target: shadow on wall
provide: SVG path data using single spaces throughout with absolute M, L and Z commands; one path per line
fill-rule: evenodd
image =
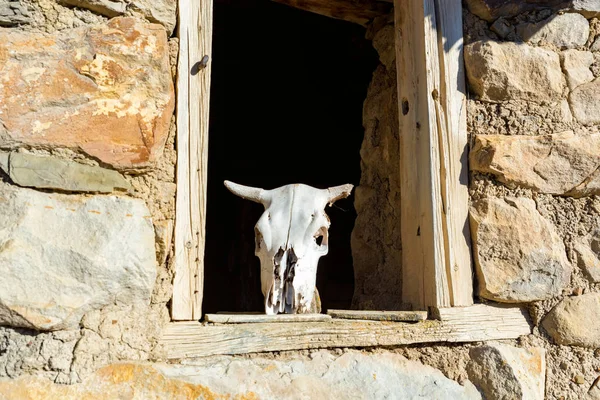
M 362 108 L 372 73 L 378 63 L 377 55 L 361 26 L 321 16 L 264 0 L 216 0 L 214 6 L 213 66 L 209 150 L 207 233 L 206 240 L 204 312 L 229 311 L 264 311 L 263 297 L 260 291 L 260 264 L 254 253 L 254 225 L 264 210 L 261 205 L 240 199 L 227 191 L 223 185 L 225 179 L 246 185 L 270 189 L 290 183 L 303 183 L 320 188 L 349 183 L 358 185 L 360 178 L 360 147 L 363 139 Z M 353 292 L 353 276 L 350 237 L 356 215 L 352 196 L 325 210 L 332 220 L 329 254 L 320 260 L 317 284 L 324 308 L 349 308 Z

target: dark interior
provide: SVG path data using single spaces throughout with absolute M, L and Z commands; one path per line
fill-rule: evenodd
M 299 10 L 267 0 L 216 0 L 214 4 L 214 30 L 208 172 L 208 200 L 203 312 L 232 311 L 264 311 L 263 298 L 260 288 L 260 263 L 254 252 L 254 226 L 263 211 L 262 205 L 235 197 L 222 185 L 225 179 L 241 184 L 269 189 L 292 183 L 302 183 L 321 188 L 348 183 L 358 185 L 360 178 L 360 149 L 363 138 L 362 107 L 373 71 L 378 63 L 376 53 L 361 26 Z M 326 210 L 331 220 L 329 254 L 320 260 L 317 282 L 323 308 L 350 308 L 354 283 L 350 239 L 356 216 L 352 195 Z

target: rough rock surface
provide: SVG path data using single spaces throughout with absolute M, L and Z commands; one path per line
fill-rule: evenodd
M 514 26 L 509 23 L 505 18 L 498 18 L 494 23 L 490 25 L 490 30 L 498 35 L 501 39 L 506 39 L 510 37 L 514 37 L 516 31 Z
M 561 49 L 570 49 L 585 45 L 588 39 L 590 30 L 588 20 L 580 14 L 574 13 L 567 13 L 559 15 L 555 15 L 545 20 L 538 23 L 525 23 L 517 26 L 517 32 L 523 40 L 530 43 L 539 44 L 544 43 L 551 44 Z
M 536 209 L 535 201 L 525 198 L 507 197 L 503 198 L 485 198 L 474 203 L 471 210 L 471 230 L 473 237 L 475 263 L 479 286 L 479 295 L 487 299 L 506 303 L 528 302 L 546 299 L 559 295 L 564 287 L 570 282 L 571 266 L 567 258 L 563 242 L 550 222 L 543 218 Z
M 170 71 L 167 38 L 164 30 L 160 25 L 142 23 L 132 18 L 115 18 L 106 24 L 69 30 L 53 36 L 39 33 L 25 33 L 14 30 L 0 31 L 0 148 L 13 148 L 25 145 L 43 147 L 64 147 L 82 151 L 103 162 L 119 168 L 136 168 L 148 166 L 161 152 L 168 134 L 170 120 L 174 109 L 174 91 Z
M 154 233 L 148 210 L 143 201 L 124 197 L 109 196 L 78 197 L 67 195 L 45 193 L 3 185 L 0 189 L 0 227 L 0 276 L 0 324 L 42 330 L 52 330 L 77 328 L 84 313 L 111 304 L 148 304 L 156 276 Z
M 401 275 L 397 272 L 401 262 L 400 213 L 399 137 L 396 76 L 393 26 L 388 25 L 374 35 L 373 42 L 380 56 L 381 63 L 374 72 L 363 107 L 363 123 L 365 134 L 360 153 L 361 157 L 361 177 L 360 184 L 355 190 L 355 208 L 358 214 L 352 234 L 351 242 L 355 283 L 352 307 L 359 309 L 381 309 L 396 310 L 400 308 Z
M 325 352 L 312 353 L 312 360 L 292 359 L 285 362 L 263 358 L 239 359 L 220 357 L 185 365 L 148 364 L 114 364 L 100 370 L 80 385 L 66 386 L 54 385 L 47 381 L 34 378 L 26 378 L 10 381 L 0 381 L 0 397 L 29 399 L 37 393 L 45 393 L 49 398 L 74 399 L 92 397 L 96 399 L 129 398 L 151 398 L 222 399 L 285 399 L 294 398 L 331 399 L 397 398 L 402 399 L 424 398 L 435 399 L 482 399 L 474 386 L 467 380 L 463 387 L 456 382 L 448 379 L 439 371 L 395 354 L 375 355 L 366 355 L 356 352 L 349 352 L 338 357 Z
M 569 98 L 569 102 L 574 116 L 581 124 L 588 125 L 596 124 L 600 123 L 600 78 L 597 78 L 591 82 L 581 85 L 571 92 Z
M 154 223 L 155 233 L 157 255 L 157 259 L 160 266 L 165 263 L 171 249 L 171 245 L 173 237 L 174 231 L 174 220 L 165 220 L 159 221 Z
M 564 299 L 552 309 L 542 322 L 542 326 L 547 331 L 557 344 L 566 345 L 572 345 L 593 348 L 600 348 L 600 319 L 596 317 L 600 314 L 600 293 L 589 293 L 578 296 L 568 297 Z
M 590 50 L 594 52 L 596 52 L 600 51 L 600 37 L 596 37 L 596 38 L 590 47 Z
M 150 21 L 159 23 L 165 26 L 170 35 L 173 32 L 177 18 L 176 9 L 177 4 L 176 0 L 58 0 L 62 4 L 84 8 L 109 17 L 115 17 L 123 14 L 130 10 L 138 11 L 146 18 Z
M 76 345 L 82 336 L 78 328 L 74 330 L 39 333 L 23 329 L 15 329 L 7 327 L 0 327 L 0 378 L 16 378 L 24 373 L 30 373 L 34 372 L 51 381 L 66 383 L 70 382 L 71 369 Z
M 50 189 L 56 189 L 64 191 L 110 193 L 116 190 L 125 191 L 130 190 L 131 186 L 122 175 L 116 171 L 94 166 L 86 165 L 71 161 L 48 156 L 39 156 L 25 153 L 11 152 L 0 152 L 0 167 L 10 178 L 12 182 L 20 186 Z
M 128 7 L 132 10 L 140 13 L 147 19 L 152 22 L 156 22 L 161 24 L 165 27 L 169 34 L 172 34 L 176 25 L 177 19 L 177 0 L 134 0 L 129 3 Z
M 600 230 L 597 230 L 588 237 L 579 238 L 574 245 L 574 250 L 577 256 L 577 261 L 578 265 L 582 270 L 588 279 L 593 283 L 600 283 Z
M 471 134 L 533 135 L 553 134 L 573 129 L 573 120 L 569 105 L 566 99 L 554 102 L 541 104 L 521 100 L 517 100 L 500 103 L 494 103 L 469 99 L 467 103 L 467 114 L 468 128 Z
M 523 44 L 518 44 L 510 42 L 499 42 L 491 41 L 478 41 L 467 45 L 464 52 L 466 71 L 471 90 L 483 100 L 494 101 L 525 100 L 541 102 L 561 99 L 565 86 L 565 80 L 561 68 L 559 55 L 548 50 Z
M 99 310 L 91 311 L 84 316 L 78 329 L 47 332 L 38 332 L 22 328 L 0 327 L 0 377 L 16 378 L 25 375 L 33 374 L 61 384 L 74 384 L 86 378 L 100 368 L 119 361 L 142 361 L 159 358 L 163 355 L 157 342 L 162 332 L 162 328 L 170 319 L 168 309 L 162 305 L 136 305 L 132 306 L 112 305 Z
M 467 367 L 469 378 L 483 394 L 485 398 L 499 400 L 525 399 L 530 400 L 543 400 L 545 392 L 545 379 L 546 373 L 545 350 L 540 348 L 523 349 L 496 343 L 491 343 L 479 347 L 475 347 L 470 350 L 471 360 Z
M 567 83 L 570 90 L 573 90 L 583 84 L 590 82 L 595 78 L 590 68 L 594 61 L 593 53 L 587 51 L 571 50 L 562 51 L 561 56 L 562 67 L 567 79 Z
M 466 0 L 466 5 L 471 12 L 479 17 L 488 21 L 492 21 L 500 17 L 505 17 L 509 18 L 528 11 L 535 11 L 544 9 L 565 10 L 574 11 L 580 13 L 587 18 L 597 17 L 600 13 L 600 0 L 501 0 Z
M 576 135 L 570 130 L 559 134 L 536 136 L 476 135 L 473 147 L 470 153 L 470 169 L 474 171 L 493 174 L 502 182 L 512 187 L 519 186 L 533 189 L 538 192 L 559 195 L 586 196 L 584 195 L 600 194 L 600 134 Z
M 113 0 L 59 0 L 59 2 L 65 5 L 74 6 L 88 9 L 96 13 L 104 15 L 110 17 L 116 17 L 121 15 L 126 12 L 127 8 L 127 4 L 125 1 Z
M 0 0 L 0 27 L 5 26 L 12 26 L 30 23 L 31 15 L 26 5 L 20 3 L 22 1 Z

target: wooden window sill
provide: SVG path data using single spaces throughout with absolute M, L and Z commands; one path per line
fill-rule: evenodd
M 422 343 L 445 342 L 455 343 L 507 339 L 514 339 L 531 333 L 531 327 L 526 310 L 518 307 L 479 305 L 438 309 L 433 313 L 437 320 L 428 320 L 417 322 L 366 321 L 333 318 L 329 321 L 307 322 L 270 322 L 227 324 L 217 324 L 194 322 L 176 322 L 168 324 L 164 330 L 160 343 L 165 348 L 168 359 L 194 358 L 215 355 L 229 355 L 261 352 L 348 347 L 396 346 Z

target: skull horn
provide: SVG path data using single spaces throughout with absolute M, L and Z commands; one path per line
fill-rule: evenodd
M 326 189 L 328 193 L 327 198 L 327 202 L 330 206 L 338 200 L 349 196 L 354 186 L 351 184 L 342 185 L 333 187 Z
M 229 191 L 238 196 L 244 199 L 253 201 L 264 205 L 266 192 L 264 189 L 251 187 L 238 184 L 225 180 L 224 184 Z

